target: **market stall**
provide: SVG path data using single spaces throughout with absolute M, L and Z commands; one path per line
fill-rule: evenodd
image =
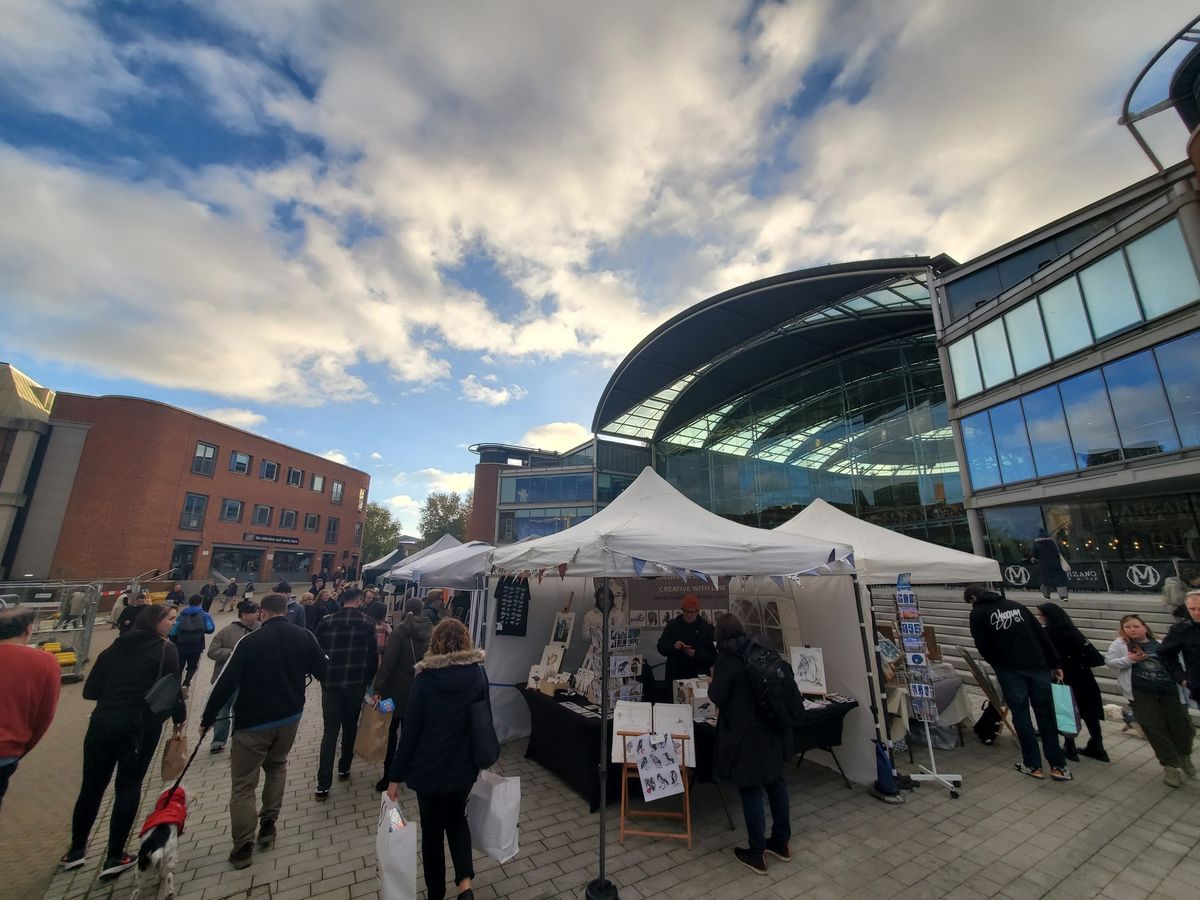
M 406 581 L 414 583 L 419 594 L 437 588 L 469 592 L 471 597 L 467 624 L 474 642 L 481 647 L 487 642 L 484 632 L 487 557 L 494 546 L 480 541 L 471 541 L 405 561 L 390 571 L 389 576 L 398 581 Z

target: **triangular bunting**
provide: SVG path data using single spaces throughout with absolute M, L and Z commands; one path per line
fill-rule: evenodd
M 777 576 L 773 575 L 769 577 L 777 587 L 782 590 L 784 586 L 784 578 L 781 576 Z
M 568 569 L 568 563 L 562 563 L 557 566 L 557 570 L 561 580 L 565 580 L 565 575 Z
M 646 564 L 646 560 L 632 557 L 632 564 L 637 575 L 641 576 Z
M 539 585 L 542 583 L 545 573 L 545 568 L 538 570 L 536 574 L 537 582 Z

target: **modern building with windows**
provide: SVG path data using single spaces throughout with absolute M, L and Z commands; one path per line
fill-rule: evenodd
M 1200 209 L 1196 168 L 1185 162 L 959 266 L 937 273 L 933 281 L 939 348 L 946 372 L 949 415 L 963 472 L 963 495 L 975 549 L 999 559 L 1011 585 L 1037 584 L 1039 574 L 1024 562 L 1031 542 L 1043 527 L 1059 541 L 1076 587 L 1091 590 L 1156 590 L 1179 566 L 1200 560 L 1200 314 Z
M 212 570 L 237 579 L 308 581 L 309 574 L 343 565 L 353 572 L 359 565 L 369 481 L 366 473 L 165 404 L 138 398 L 60 393 L 54 398 L 47 429 L 33 461 L 33 487 L 3 554 L 9 579 L 85 579 L 129 577 L 159 569 L 181 580 L 205 579 Z
M 493 543 L 508 543 L 557 532 L 583 521 L 615 499 L 651 461 L 650 448 L 639 443 L 592 439 L 566 452 L 545 451 L 502 444 L 478 444 L 469 448 L 481 458 L 475 469 L 472 515 L 468 538 Z
M 949 546 L 971 548 L 959 469 L 950 427 L 927 282 L 955 264 L 947 256 L 888 259 L 827 266 L 782 275 L 734 288 L 689 308 L 655 330 L 619 365 L 601 396 L 592 425 L 597 433 L 644 440 L 652 450 L 657 470 L 686 495 L 709 510 L 746 524 L 770 529 L 784 522 L 818 496 L 865 520 Z

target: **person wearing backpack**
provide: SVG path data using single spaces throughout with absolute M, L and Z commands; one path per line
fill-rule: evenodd
M 202 598 L 197 594 L 190 597 L 187 606 L 181 611 L 170 632 L 170 638 L 176 644 L 181 661 L 185 669 L 183 684 L 185 694 L 197 670 L 205 648 L 205 636 L 215 631 L 215 623 L 209 614 L 202 609 Z
M 729 781 L 740 789 L 749 847 L 733 849 L 737 860 L 758 874 L 767 875 L 766 852 L 785 862 L 791 859 L 789 841 L 791 836 L 789 798 L 783 774 L 783 761 L 790 756 L 791 730 L 772 721 L 756 699 L 749 655 L 765 649 L 747 635 L 740 619 L 731 613 L 718 617 L 715 632 L 717 655 L 708 695 L 720 712 L 717 720 L 714 773 L 718 781 Z M 771 834 L 767 838 L 763 800 L 765 791 L 773 819 Z

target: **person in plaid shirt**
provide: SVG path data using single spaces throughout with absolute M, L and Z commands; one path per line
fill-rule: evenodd
M 366 689 L 372 680 L 378 666 L 378 647 L 374 622 L 362 611 L 363 591 L 351 587 L 341 595 L 342 609 L 320 621 L 315 632 L 316 638 L 329 660 L 327 675 L 322 684 L 323 731 L 315 795 L 316 801 L 326 801 L 332 781 L 334 753 L 340 731 L 342 739 L 338 768 L 339 781 L 349 777 L 359 715 Z

